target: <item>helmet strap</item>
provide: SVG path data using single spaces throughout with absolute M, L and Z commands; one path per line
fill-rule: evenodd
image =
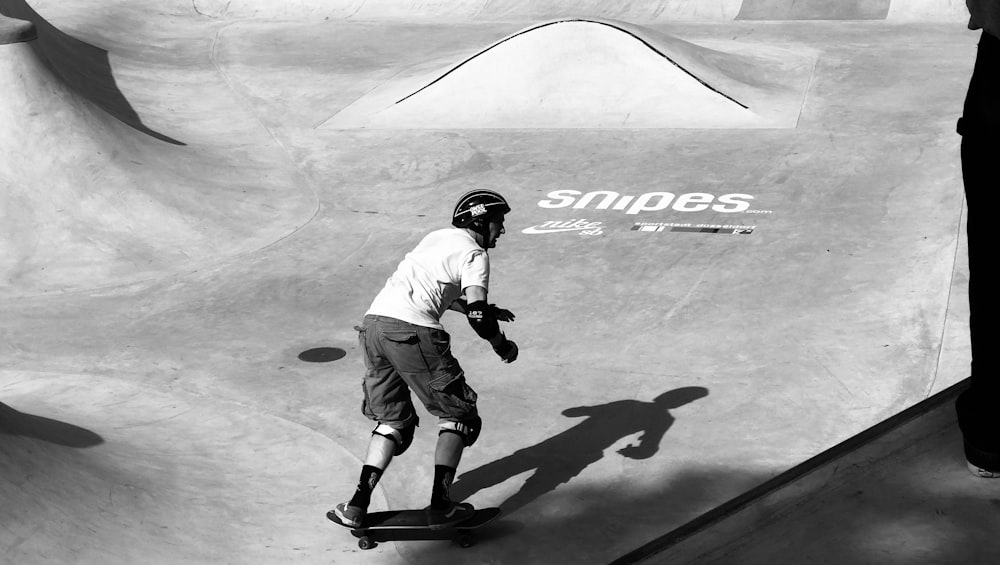
M 466 228 L 473 233 L 479 245 L 485 249 L 489 238 L 489 227 L 490 221 L 486 218 L 482 218 L 474 221 Z

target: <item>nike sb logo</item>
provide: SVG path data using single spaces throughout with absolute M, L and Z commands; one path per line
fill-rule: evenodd
M 603 233 L 603 226 L 602 222 L 592 222 L 585 219 L 573 219 L 566 221 L 550 221 L 523 229 L 522 233 L 531 235 L 538 234 L 544 234 L 568 232 L 578 232 L 582 235 L 599 235 Z

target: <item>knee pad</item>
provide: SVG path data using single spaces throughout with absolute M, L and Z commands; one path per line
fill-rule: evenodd
M 394 456 L 402 455 L 412 443 L 414 436 L 415 430 L 418 424 L 418 419 L 414 418 L 413 422 L 400 430 L 386 424 L 379 423 L 372 433 L 374 435 L 379 435 L 393 440 L 396 446 Z
M 466 447 L 472 446 L 477 440 L 480 434 L 482 426 L 482 421 L 481 417 L 477 416 L 475 418 L 459 422 L 451 421 L 440 422 L 439 425 L 440 430 L 439 435 L 445 433 L 453 433 L 461 436 Z

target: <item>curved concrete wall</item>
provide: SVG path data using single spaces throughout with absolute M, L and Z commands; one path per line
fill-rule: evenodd
M 891 2 L 887 19 L 892 20 L 962 21 L 968 20 L 969 14 L 964 0 L 895 0 Z
M 11 18 L 0 14 L 0 45 L 29 41 L 37 38 L 37 32 L 33 24 L 27 21 Z
M 275 162 L 283 165 L 288 157 L 277 148 L 263 165 L 255 164 L 228 146 L 190 146 L 174 137 L 176 130 L 188 137 L 196 132 L 162 119 L 177 111 L 168 108 L 136 110 L 131 101 L 138 93 L 121 91 L 109 53 L 59 30 L 22 0 L 0 0 L 0 15 L 29 23 L 39 36 L 34 41 L 0 45 L 0 187 L 0 298 L 100 288 L 154 279 L 269 245 L 297 228 L 315 212 L 312 190 L 300 187 L 296 176 L 276 172 Z M 143 76 L 155 90 L 195 71 L 184 69 L 177 74 L 161 75 L 162 70 L 144 72 Z M 219 137 L 238 141 L 260 133 L 252 126 Z M 204 77 L 206 87 L 217 81 L 221 99 L 230 91 L 211 69 Z M 148 119 L 172 126 L 169 135 L 145 125 Z M 198 114 L 182 121 L 196 123 L 206 116 Z M 281 210 L 276 210 L 274 193 L 280 193 Z
M 635 23 L 650 23 L 676 21 L 789 20 L 890 20 L 959 21 L 968 17 L 963 0 L 647 0 L 612 2 L 597 0 L 415 0 L 407 3 L 394 0 L 287 0 L 280 2 L 265 0 L 193 0 L 194 9 L 208 17 L 287 19 L 394 19 L 477 20 L 481 21 L 549 19 L 563 17 L 578 17 L 618 19 Z

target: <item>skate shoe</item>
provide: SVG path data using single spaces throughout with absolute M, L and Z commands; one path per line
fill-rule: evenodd
M 967 462 L 969 471 L 977 477 L 982 478 L 987 478 L 991 479 L 1000 478 L 1000 472 L 992 471 L 983 468 L 970 462 Z
M 472 517 L 475 511 L 473 506 L 468 503 L 458 503 L 452 502 L 450 506 L 442 509 L 436 509 L 432 507 L 428 507 L 425 511 L 427 516 L 428 527 L 432 530 L 437 530 L 444 529 L 462 522 Z
M 357 528 L 361 526 L 366 515 L 366 510 L 360 507 L 351 505 L 347 502 L 336 505 L 334 510 L 329 511 L 327 515 L 332 519 L 331 515 L 335 515 L 340 522 L 349 527 L 353 528 Z

